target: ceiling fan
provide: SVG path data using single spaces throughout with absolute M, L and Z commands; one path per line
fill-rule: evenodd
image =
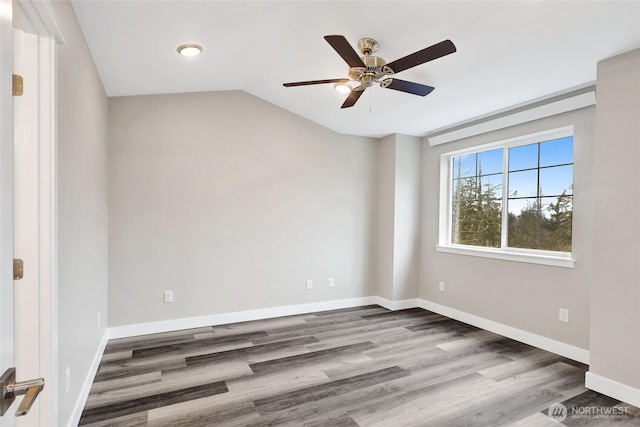
M 373 56 L 379 46 L 378 42 L 370 38 L 359 39 L 358 48 L 363 56 L 359 56 L 343 35 L 329 35 L 324 38 L 349 65 L 349 78 L 343 78 L 284 83 L 284 87 L 291 87 L 332 83 L 337 84 L 352 81 L 358 81 L 360 86 L 354 87 L 340 108 L 352 107 L 367 88 L 379 83 L 381 87 L 400 91 L 421 96 L 425 96 L 435 89 L 433 87 L 390 77 L 397 73 L 438 58 L 456 52 L 456 47 L 450 40 L 446 40 L 391 62 L 387 64 L 381 57 Z

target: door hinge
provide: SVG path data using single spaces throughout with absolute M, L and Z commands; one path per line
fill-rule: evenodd
M 19 75 L 15 74 L 13 74 L 13 96 L 22 96 L 23 94 L 23 77 Z
M 14 280 L 19 280 L 23 278 L 24 274 L 24 263 L 22 259 L 14 259 L 13 262 L 13 275 Z

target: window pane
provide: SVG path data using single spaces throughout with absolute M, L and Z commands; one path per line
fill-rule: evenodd
M 540 143 L 540 167 L 564 164 L 573 163 L 573 136 L 559 139 Z
M 533 197 L 537 196 L 537 177 L 538 169 L 534 170 L 517 172 L 510 172 L 508 177 L 509 181 L 509 192 L 508 197 L 512 198 L 519 197 Z
M 509 200 L 508 213 L 508 247 L 571 252 L 572 222 L 572 196 L 551 197 Z
M 571 252 L 572 236 L 572 196 L 565 196 L 561 197 L 548 197 L 542 198 L 543 214 L 545 218 L 544 227 L 544 236 L 541 249 L 566 252 Z
M 569 165 L 565 166 L 559 166 L 540 169 L 540 179 L 541 195 L 550 196 L 558 196 L 565 192 L 565 194 L 572 194 L 573 172 L 573 165 Z
M 454 157 L 453 172 L 453 177 L 456 178 L 474 176 L 476 175 L 476 154 L 465 155 L 467 156 Z
M 479 169 L 478 174 L 485 175 L 499 173 L 501 173 L 503 168 L 503 149 L 494 149 L 496 150 L 487 151 L 478 153 L 478 165 Z
M 513 171 L 534 168 L 538 167 L 538 144 L 532 144 L 528 145 L 522 146 L 509 149 L 509 171 Z
M 491 175 L 487 175 L 479 177 L 479 182 L 482 187 L 484 193 L 490 198 L 498 199 L 502 199 L 502 195 L 503 177 L 502 173 Z
M 541 249 L 541 233 L 543 221 L 542 205 L 540 199 L 536 198 L 527 199 L 509 200 L 508 231 L 508 247 L 536 249 Z
M 454 182 L 452 210 L 452 233 L 451 237 L 452 243 L 457 244 L 492 247 L 500 247 L 501 239 L 502 205 L 501 200 L 496 198 L 496 192 L 490 181 L 494 176 L 491 179 L 483 176 L 482 181 L 477 177 L 459 179 Z

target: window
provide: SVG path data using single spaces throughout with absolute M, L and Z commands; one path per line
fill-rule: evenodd
M 443 154 L 441 161 L 441 228 L 439 250 L 450 252 L 481 252 L 481 256 L 495 256 L 502 253 L 507 255 L 496 257 L 525 261 L 574 266 L 571 259 L 573 206 L 573 128 L 564 128 L 538 134 L 490 144 L 470 149 Z

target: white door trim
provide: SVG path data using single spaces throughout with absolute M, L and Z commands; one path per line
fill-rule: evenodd
M 13 52 L 12 5 L 11 0 L 0 0 L 0 374 L 14 365 L 13 328 L 13 275 L 12 271 L 13 247 L 13 112 L 12 89 Z M 0 418 L 0 427 L 14 427 L 14 417 L 4 416 Z
M 25 266 L 27 271 L 33 267 L 37 272 L 39 308 L 38 324 L 39 334 L 39 376 L 44 377 L 47 384 L 38 399 L 39 409 L 39 420 L 31 419 L 27 425 L 21 420 L 16 425 L 44 426 L 55 425 L 58 417 L 57 336 L 57 196 L 56 85 L 55 61 L 56 42 L 62 42 L 49 1 L 35 0 L 23 0 L 14 4 L 13 26 L 25 32 L 38 35 L 33 54 L 37 57 L 37 68 L 35 81 L 25 81 L 25 90 L 37 90 L 37 196 L 37 231 L 36 266 Z

